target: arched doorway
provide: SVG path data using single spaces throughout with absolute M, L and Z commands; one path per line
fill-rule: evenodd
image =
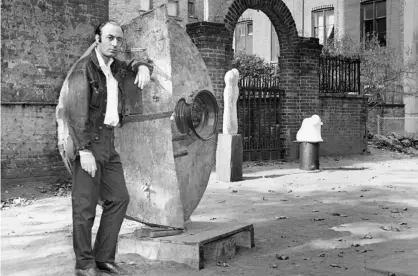
M 278 58 L 281 49 L 277 32 L 274 24 L 263 10 L 271 11 L 271 7 L 262 6 L 262 10 L 254 9 L 246 9 L 248 5 L 241 7 L 242 13 L 238 19 L 234 18 L 234 25 L 230 25 L 230 29 L 234 28 L 233 40 L 234 64 L 241 74 L 239 83 L 240 95 L 237 103 L 238 117 L 238 133 L 242 135 L 244 161 L 268 160 L 281 159 L 284 154 L 281 130 L 283 123 L 281 113 L 282 107 L 281 103 L 284 99 L 284 91 L 280 87 L 280 83 L 277 72 L 278 64 Z M 237 16 L 231 6 L 225 16 L 225 21 L 229 21 L 232 16 Z M 287 29 L 292 30 L 295 26 L 290 25 Z M 274 14 L 273 18 L 281 18 Z M 287 34 L 282 41 L 288 39 Z M 281 37 L 285 36 L 282 31 Z
M 295 42 L 299 41 L 299 38 L 295 22 L 289 10 L 286 5 L 282 0 L 270 1 L 248 0 L 234 0 L 229 6 L 224 16 L 225 28 L 231 33 L 233 33 L 236 25 L 241 15 L 248 9 L 252 9 L 261 11 L 268 16 L 274 27 L 278 36 L 281 50 L 281 55 L 285 56 L 292 53 L 291 51 Z

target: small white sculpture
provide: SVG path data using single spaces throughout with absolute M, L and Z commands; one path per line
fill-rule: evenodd
M 226 73 L 224 78 L 225 82 L 224 97 L 224 104 L 223 127 L 223 134 L 237 134 L 238 130 L 237 109 L 237 102 L 239 94 L 238 79 L 239 81 L 239 74 L 238 70 L 234 68 L 234 69 L 230 70 Z
M 313 115 L 313 116 L 309 118 L 305 118 L 302 123 L 301 127 L 297 133 L 296 138 L 297 142 L 321 142 L 323 141 L 321 135 L 321 127 L 323 124 L 321 121 L 320 117 L 317 115 Z

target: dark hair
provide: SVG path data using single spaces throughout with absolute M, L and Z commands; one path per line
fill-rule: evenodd
M 102 28 L 109 23 L 110 24 L 112 24 L 118 26 L 122 29 L 122 28 L 117 22 L 110 20 L 104 22 L 100 24 L 99 24 L 95 30 L 95 36 L 98 35 L 99 35 L 99 42 L 101 42 L 101 40 Z

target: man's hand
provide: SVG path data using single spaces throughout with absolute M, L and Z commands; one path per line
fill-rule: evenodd
M 148 67 L 146 66 L 142 65 L 138 67 L 138 72 L 135 79 L 134 84 L 138 84 L 138 88 L 143 89 L 150 81 L 150 71 Z
M 95 159 L 91 151 L 87 150 L 81 150 L 79 153 L 80 157 L 80 161 L 82 169 L 84 170 L 88 173 L 93 177 L 94 177 L 97 169 Z

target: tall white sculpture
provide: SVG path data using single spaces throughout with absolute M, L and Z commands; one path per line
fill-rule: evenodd
M 226 73 L 224 78 L 225 82 L 224 95 L 224 104 L 223 127 L 223 134 L 238 134 L 237 106 L 237 102 L 239 94 L 238 79 L 239 81 L 239 74 L 238 70 L 234 68 L 234 69 L 230 70 Z
M 238 79 L 239 81 L 239 73 L 237 69 L 232 69 L 225 74 L 224 104 L 223 127 L 223 133 L 218 135 L 218 139 L 216 161 L 216 166 L 217 180 L 225 182 L 230 182 L 242 180 L 243 145 L 241 134 L 238 134 L 237 105 L 239 94 Z

